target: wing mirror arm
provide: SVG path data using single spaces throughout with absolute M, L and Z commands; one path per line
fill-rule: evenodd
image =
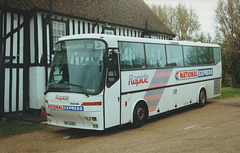
M 113 56 L 112 56 L 115 52 L 115 54 L 119 54 L 119 53 L 118 49 L 109 49 L 109 53 L 107 56 L 105 53 L 104 58 L 104 63 L 106 67 L 109 67 L 109 64 L 110 66 L 113 60 Z

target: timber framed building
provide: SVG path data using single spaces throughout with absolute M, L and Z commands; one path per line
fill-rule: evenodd
M 44 93 L 48 78 L 49 70 L 52 60 L 51 50 L 53 50 L 59 37 L 67 35 L 94 33 L 101 33 L 133 37 L 148 37 L 158 39 L 172 39 L 176 35 L 168 28 L 161 21 L 142 0 L 53 0 L 0 0 L 0 120 L 3 115 L 7 113 L 30 112 L 39 113 L 44 103 Z

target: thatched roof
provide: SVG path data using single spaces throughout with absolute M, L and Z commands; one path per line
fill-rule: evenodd
M 139 29 L 144 30 L 146 29 L 146 20 L 147 22 L 147 30 L 152 32 L 165 34 L 175 36 L 175 34 L 161 21 L 159 17 L 155 15 L 146 3 L 142 0 L 52 0 L 52 9 L 54 14 L 58 14 L 81 18 L 95 21 L 99 20 L 99 21 L 115 25 L 125 26 Z M 50 0 L 8 0 L 8 7 L 15 8 L 23 10 L 29 10 L 42 11 L 49 12 L 50 8 Z M 0 0 L 0 5 L 4 6 L 4 0 Z

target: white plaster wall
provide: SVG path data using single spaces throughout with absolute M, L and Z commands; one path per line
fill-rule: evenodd
M 34 109 L 41 109 L 42 106 L 44 106 L 45 102 L 44 94 L 45 90 L 45 67 L 31 67 L 30 70 L 30 85 L 29 83 L 30 88 L 29 97 L 30 97 L 29 108 Z

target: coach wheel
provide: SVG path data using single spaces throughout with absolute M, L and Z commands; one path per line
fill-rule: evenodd
M 143 103 L 141 102 L 137 104 L 134 109 L 133 118 L 133 126 L 134 128 L 141 127 L 146 122 L 148 115 L 148 113 L 146 105 Z
M 206 93 L 204 89 L 203 88 L 200 92 L 199 97 L 199 102 L 198 106 L 200 107 L 204 107 L 204 106 L 206 102 Z

